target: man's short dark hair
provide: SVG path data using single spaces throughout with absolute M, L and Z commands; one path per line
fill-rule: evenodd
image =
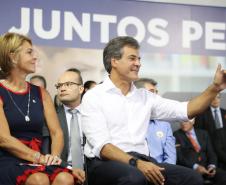
M 84 89 L 90 89 L 93 84 L 96 84 L 96 82 L 92 80 L 89 80 L 85 82 L 84 85 Z
M 73 72 L 77 74 L 78 74 L 79 78 L 79 82 L 82 86 L 83 82 L 83 81 L 80 70 L 79 70 L 76 68 L 70 68 L 65 71 Z
M 38 80 L 42 81 L 42 82 L 44 86 L 45 89 L 47 87 L 47 83 L 45 77 L 40 75 L 33 75 L 30 79 L 30 81 L 34 79 L 40 79 Z
M 158 85 L 157 84 L 157 83 L 154 79 L 148 78 L 140 78 L 140 79 L 134 82 L 134 85 L 138 88 L 144 88 L 144 84 L 147 83 L 152 84 L 154 86 Z
M 103 54 L 103 60 L 104 66 L 107 72 L 110 74 L 112 68 L 111 63 L 111 59 L 113 58 L 117 59 L 121 59 L 121 58 L 123 54 L 123 47 L 127 46 L 133 48 L 138 49 L 140 48 L 139 44 L 136 39 L 132 38 L 134 37 L 124 36 L 119 36 L 121 37 L 117 37 L 109 41 L 109 42 L 104 49 Z

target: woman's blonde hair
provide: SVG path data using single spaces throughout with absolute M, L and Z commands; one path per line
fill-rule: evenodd
M 16 33 L 11 33 L 9 32 L 1 36 L 0 37 L 0 60 L 1 76 L 6 77 L 9 75 L 13 67 L 13 63 L 9 55 L 14 53 L 17 54 L 20 49 L 20 48 L 25 41 L 31 44 L 32 46 L 32 43 L 31 39 L 24 35 Z

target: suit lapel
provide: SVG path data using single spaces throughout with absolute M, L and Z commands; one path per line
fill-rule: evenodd
M 202 142 L 203 144 L 202 137 L 203 139 L 201 132 L 199 132 L 199 131 L 195 129 L 194 131 L 195 131 L 196 136 L 198 143 L 200 147 L 200 151 L 201 151 L 203 147 Z
M 222 120 L 223 126 L 224 127 L 226 128 L 226 113 L 224 109 L 220 109 L 221 113 Z
M 185 146 L 190 146 L 188 147 L 193 148 L 193 146 L 189 139 L 184 131 L 180 130 L 184 138 L 185 144 Z
M 64 148 L 62 153 L 66 153 L 67 156 L 66 157 L 68 156 L 69 147 L 68 142 L 69 144 L 69 133 L 67 123 L 65 112 L 63 105 L 59 107 L 57 111 L 58 116 L 60 123 L 64 136 Z
M 206 119 L 207 123 L 205 124 L 207 124 L 209 128 L 207 129 L 212 131 L 215 130 L 215 121 L 210 107 L 208 108 L 207 121 Z

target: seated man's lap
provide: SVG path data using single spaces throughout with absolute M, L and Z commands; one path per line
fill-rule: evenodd
M 129 154 L 134 156 L 142 160 L 151 162 L 155 164 L 164 168 L 166 169 L 163 172 L 162 170 L 162 174 L 165 178 L 165 185 L 191 185 L 202 184 L 203 182 L 203 180 L 200 174 L 199 174 L 193 170 L 182 166 L 165 163 L 159 163 L 153 158 L 149 156 L 144 155 L 136 152 L 130 152 Z
M 91 160 L 88 159 L 87 161 L 88 177 L 89 185 L 116 185 L 124 184 L 126 185 L 126 183 L 129 185 L 148 185 L 148 183 L 145 177 L 140 170 L 137 169 L 137 168 L 121 162 L 115 161 L 103 161 L 96 158 Z
M 135 167 L 131 166 L 127 164 L 116 161 L 108 161 L 102 160 L 95 158 L 91 160 L 89 159 L 87 160 L 88 174 L 89 185 L 118 185 L 122 184 L 135 185 L 147 185 L 149 184 L 145 177 L 141 171 Z M 165 178 L 165 185 L 195 185 L 202 184 L 202 179 L 201 175 L 190 169 L 182 166 L 169 164 L 165 163 L 156 163 L 158 165 L 166 169 L 162 173 Z M 150 158 L 150 161 L 155 163 L 152 158 Z

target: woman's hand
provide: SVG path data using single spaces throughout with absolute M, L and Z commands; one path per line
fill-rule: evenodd
M 58 156 L 54 155 L 46 154 L 45 157 L 46 164 L 47 166 L 50 165 L 60 165 L 62 161 Z
M 41 155 L 39 162 L 40 164 L 48 166 L 51 165 L 60 165 L 62 161 L 62 159 L 61 159 L 57 156 L 49 154 L 45 154 L 47 155 Z
M 72 174 L 78 179 L 78 183 L 80 184 L 84 183 L 85 179 L 85 172 L 83 170 L 79 169 L 72 169 Z

